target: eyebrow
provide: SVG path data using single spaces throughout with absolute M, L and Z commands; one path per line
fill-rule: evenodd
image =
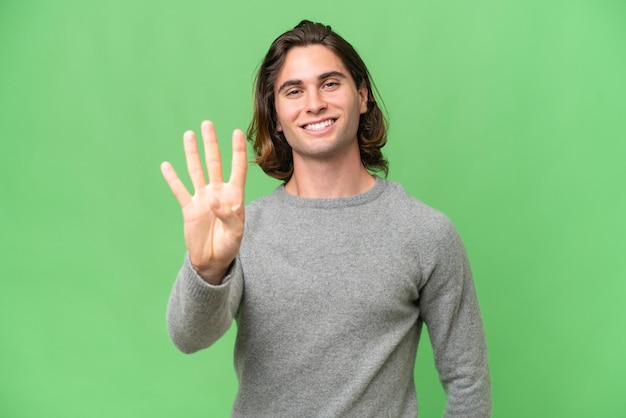
M 345 79 L 348 77 L 345 74 L 339 71 L 331 71 L 320 74 L 317 79 L 320 81 L 329 78 L 335 77 Z M 287 80 L 280 86 L 277 92 L 279 93 L 285 89 L 292 86 L 301 85 L 303 81 L 299 80 Z

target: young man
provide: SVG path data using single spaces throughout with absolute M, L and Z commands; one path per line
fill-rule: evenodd
M 231 416 L 242 417 L 416 417 L 418 411 L 413 375 L 416 352 L 423 322 L 428 326 L 440 379 L 447 394 L 446 417 L 488 417 L 491 410 L 490 384 L 484 333 L 466 253 L 457 232 L 445 216 L 406 194 L 400 185 L 371 174 L 372 170 L 387 172 L 387 162 L 380 151 L 386 140 L 385 120 L 374 98 L 367 68 L 351 45 L 325 25 L 304 21 L 274 41 L 259 70 L 256 81 L 255 112 L 248 132 L 258 163 L 266 173 L 285 182 L 270 195 L 248 204 L 244 210 L 244 188 L 247 166 L 244 133 L 234 131 L 232 170 L 229 182 L 223 182 L 220 156 L 213 124 L 202 122 L 209 184 L 205 178 L 193 132 L 185 132 L 184 143 L 188 169 L 195 192 L 191 196 L 168 163 L 162 165 L 163 174 L 183 209 L 185 241 L 188 253 L 174 285 L 168 307 L 168 327 L 175 345 L 187 354 L 210 346 L 237 320 L 235 366 L 240 386 Z

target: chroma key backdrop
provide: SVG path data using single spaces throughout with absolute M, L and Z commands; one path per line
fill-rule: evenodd
M 171 161 L 187 182 L 181 134 L 208 118 L 215 122 L 229 171 L 231 130 L 246 129 L 251 117 L 253 77 L 272 39 L 304 19 L 325 22 L 351 42 L 366 61 L 388 112 L 391 129 L 385 152 L 390 161 L 390 179 L 401 182 L 409 193 L 446 213 L 458 228 L 469 253 L 487 334 L 496 418 L 626 417 L 626 220 L 626 2 L 618 0 L 432 1 L 203 1 L 153 2 L 145 0 L 78 1 L 2 0 L 0 7 L 0 325 L 0 416 L 9 418 L 160 417 L 227 417 L 238 387 L 232 360 L 235 328 L 211 348 L 189 356 L 176 351 L 164 327 L 168 294 L 185 253 L 180 208 L 158 170 L 162 160 Z M 415 370 L 421 417 L 441 417 L 445 401 L 434 367 L 428 336 L 424 332 Z M 246 192 L 247 202 L 270 192 L 279 184 L 251 165 Z

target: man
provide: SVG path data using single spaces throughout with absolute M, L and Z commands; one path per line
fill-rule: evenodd
M 417 417 L 417 405 L 413 374 L 416 351 L 423 322 L 428 326 L 440 379 L 447 394 L 446 417 L 488 417 L 491 410 L 490 385 L 483 329 L 466 253 L 457 232 L 445 216 L 406 194 L 401 186 L 370 173 L 388 170 L 380 149 L 386 142 L 385 119 L 375 101 L 367 68 L 351 45 L 325 25 L 305 21 L 274 40 L 257 74 L 254 117 L 248 132 L 258 163 L 266 173 L 285 182 L 270 195 L 252 202 L 244 208 L 244 188 L 247 166 L 244 133 L 238 130 L 233 133 L 232 173 L 229 182 L 223 182 L 221 162 L 214 127 L 209 121 L 202 124 L 209 184 L 205 179 L 193 131 L 184 133 L 184 144 L 189 174 L 195 191 L 191 196 L 168 163 L 162 165 L 163 174 L 183 209 L 185 241 L 188 253 L 174 285 L 168 307 L 168 326 L 172 339 L 181 351 L 189 353 L 211 346 L 230 326 L 234 318 L 238 323 L 234 362 L 240 386 L 231 416 L 241 417 Z

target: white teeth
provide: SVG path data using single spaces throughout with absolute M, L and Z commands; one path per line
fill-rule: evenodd
M 317 130 L 321 130 L 333 124 L 335 120 L 329 119 L 318 123 L 311 124 L 305 125 L 302 127 L 307 130 L 312 130 L 316 131 Z

